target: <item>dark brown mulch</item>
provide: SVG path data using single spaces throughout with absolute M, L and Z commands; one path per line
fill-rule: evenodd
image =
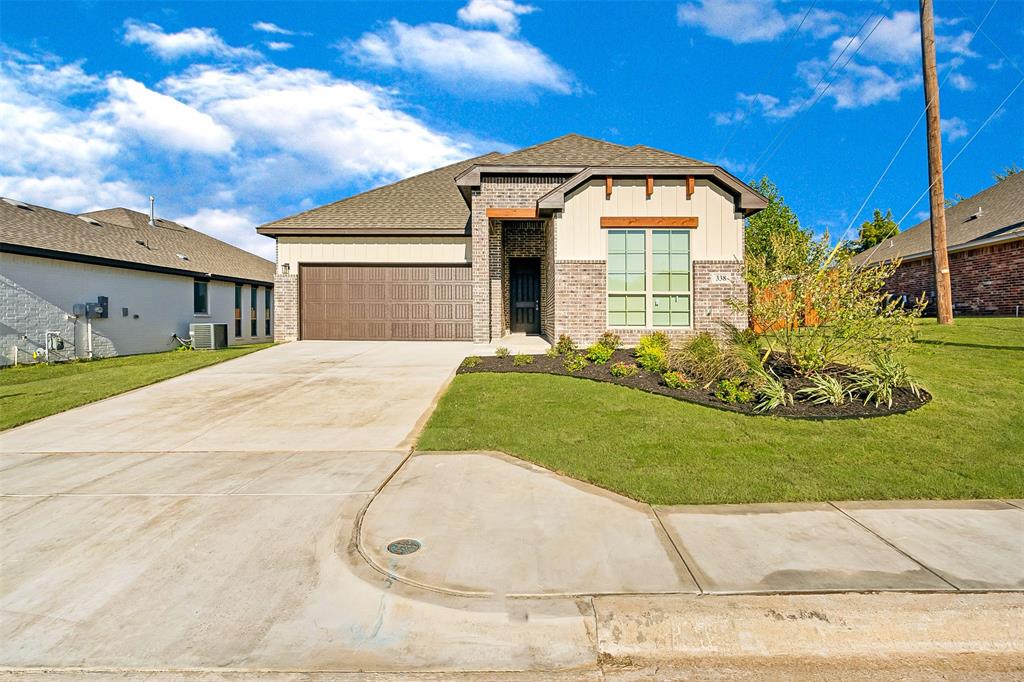
M 714 396 L 714 385 L 708 391 L 699 387 L 691 389 L 673 389 L 664 385 L 660 375 L 640 369 L 636 375 L 628 377 L 615 377 L 610 374 L 610 366 L 619 361 L 636 364 L 632 352 L 627 350 L 617 350 L 607 364 L 590 364 L 579 372 L 571 374 L 565 370 L 562 357 L 549 357 L 545 355 L 533 355 L 533 363 L 515 367 L 513 358 L 481 357 L 480 362 L 472 367 L 459 367 L 458 374 L 479 372 L 502 373 L 510 372 L 551 374 L 607 382 L 714 408 L 751 415 L 767 415 L 791 418 L 816 420 L 876 417 L 904 413 L 922 406 L 931 400 L 931 395 L 921 389 L 919 399 L 908 389 L 895 390 L 892 406 L 877 407 L 872 403 L 864 404 L 862 400 L 852 400 L 843 405 L 816 405 L 812 403 L 797 401 L 792 405 L 777 408 L 767 413 L 757 413 L 751 404 L 728 404 Z M 789 391 L 794 394 L 807 383 L 780 363 L 774 367 Z M 844 374 L 854 368 L 834 367 L 828 371 Z

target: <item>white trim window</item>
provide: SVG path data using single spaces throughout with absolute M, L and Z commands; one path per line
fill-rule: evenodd
M 653 229 L 615 229 L 607 231 L 607 322 L 609 327 L 688 328 L 692 327 L 692 274 L 689 230 Z

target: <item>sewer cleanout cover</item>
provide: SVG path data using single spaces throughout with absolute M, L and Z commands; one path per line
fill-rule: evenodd
M 393 541 L 387 545 L 387 552 L 398 555 L 407 555 L 415 552 L 421 548 L 421 543 L 414 539 L 403 538 Z

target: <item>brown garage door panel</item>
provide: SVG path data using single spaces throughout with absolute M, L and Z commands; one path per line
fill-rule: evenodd
M 472 272 L 469 266 L 452 265 L 434 266 L 408 265 L 378 266 L 340 265 L 301 265 L 300 270 L 300 310 L 301 338 L 319 340 L 470 340 L 472 336 Z

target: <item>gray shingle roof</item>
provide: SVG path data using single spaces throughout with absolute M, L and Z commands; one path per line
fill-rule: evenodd
M 568 169 L 573 173 L 586 167 L 599 165 L 631 167 L 711 165 L 697 160 L 641 145 L 629 147 L 579 135 L 573 133 L 507 154 L 492 153 L 440 168 L 260 226 L 257 230 L 267 235 L 335 230 L 356 233 L 360 232 L 466 230 L 470 215 L 466 201 L 454 181 L 457 176 L 475 166 L 555 166 Z
M 21 208 L 6 201 L 0 201 L 0 244 L 7 250 L 40 250 L 121 262 L 128 264 L 225 278 L 272 283 L 276 266 L 272 262 L 180 224 L 158 218 L 156 227 L 149 227 L 147 215 L 124 208 L 107 209 L 83 214 L 90 222 L 71 214 L 39 206 L 25 204 L 26 208 Z
M 259 230 L 282 228 L 332 228 L 358 230 L 390 230 L 394 229 L 427 230 L 465 230 L 470 216 L 469 209 L 454 182 L 454 177 L 474 164 L 493 160 L 501 155 L 493 153 L 462 161 L 359 194 L 262 225 Z
M 994 239 L 1016 237 L 1024 238 L 1024 173 L 1018 173 L 996 184 L 946 210 L 947 240 L 950 249 L 969 248 L 974 242 L 983 242 Z M 854 262 L 860 264 L 870 263 L 929 254 L 931 250 L 931 238 L 930 221 L 926 220 L 883 242 L 877 247 L 855 257 Z

